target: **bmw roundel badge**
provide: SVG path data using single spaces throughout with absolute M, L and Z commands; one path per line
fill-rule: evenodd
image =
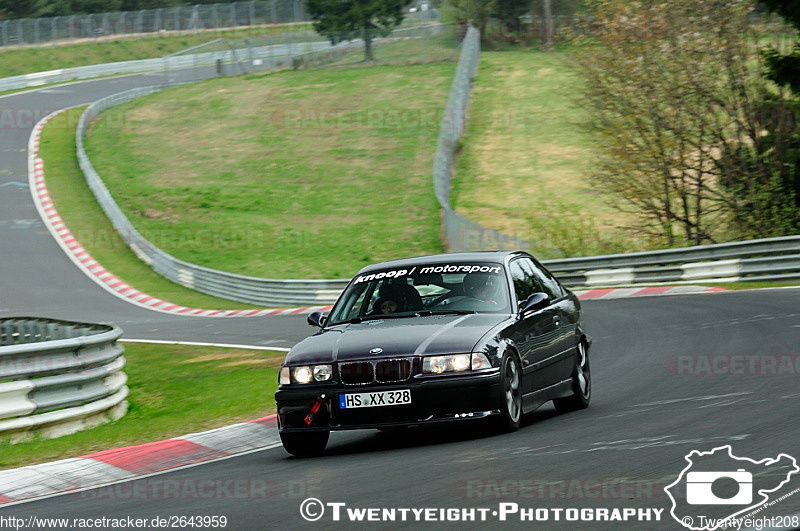
M 376 348 L 372 348 L 369 352 L 371 354 L 379 354 L 383 352 L 383 349 L 379 347 L 374 347 Z

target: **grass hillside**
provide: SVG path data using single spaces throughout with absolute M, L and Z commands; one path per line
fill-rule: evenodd
M 184 260 L 246 275 L 283 278 L 347 278 L 359 268 L 374 261 L 442 251 L 439 209 L 432 190 L 431 169 L 440 119 L 455 68 L 453 62 L 417 65 L 295 71 L 252 77 L 219 79 L 164 91 L 103 113 L 89 131 L 86 145 L 91 160 L 128 217 L 161 248 Z
M 473 87 L 470 114 L 458 159 L 452 194 L 452 203 L 457 211 L 485 226 L 535 241 L 533 252 L 545 258 L 601 254 L 646 248 L 649 242 L 634 240 L 622 227 L 633 221 L 614 208 L 615 199 L 592 188 L 588 178 L 593 162 L 593 135 L 583 126 L 587 117 L 581 105 L 579 78 L 571 71 L 567 52 L 547 52 L 525 49 L 514 49 L 505 51 L 482 51 L 480 68 Z

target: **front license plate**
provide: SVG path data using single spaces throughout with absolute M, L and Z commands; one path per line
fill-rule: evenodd
M 368 407 L 376 407 L 411 404 L 411 393 L 409 389 L 399 390 L 376 392 L 339 394 L 339 399 L 340 409 L 348 409 Z

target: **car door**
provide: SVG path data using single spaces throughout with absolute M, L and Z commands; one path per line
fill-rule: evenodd
M 575 336 L 577 312 L 574 303 L 567 295 L 565 291 L 553 275 L 534 259 L 527 259 L 526 263 L 530 264 L 532 271 L 543 291 L 551 297 L 551 301 L 554 323 L 557 329 L 552 348 L 553 361 L 552 366 L 552 377 L 557 381 L 562 381 L 570 378 L 574 364 L 574 354 L 577 340 Z
M 512 327 L 512 339 L 519 348 L 523 371 L 523 395 L 548 387 L 558 381 L 558 370 L 553 364 L 557 361 L 559 325 L 558 313 L 552 302 L 545 308 L 520 315 L 517 321 Z M 543 288 L 534 272 L 533 262 L 527 256 L 511 260 L 509 268 L 520 310 L 530 294 L 543 292 Z

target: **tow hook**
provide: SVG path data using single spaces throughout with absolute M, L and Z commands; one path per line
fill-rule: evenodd
M 325 399 L 326 394 L 321 394 L 315 401 L 311 408 L 309 413 L 304 417 L 304 422 L 308 427 L 313 421 L 314 417 L 319 410 L 323 404 Z

